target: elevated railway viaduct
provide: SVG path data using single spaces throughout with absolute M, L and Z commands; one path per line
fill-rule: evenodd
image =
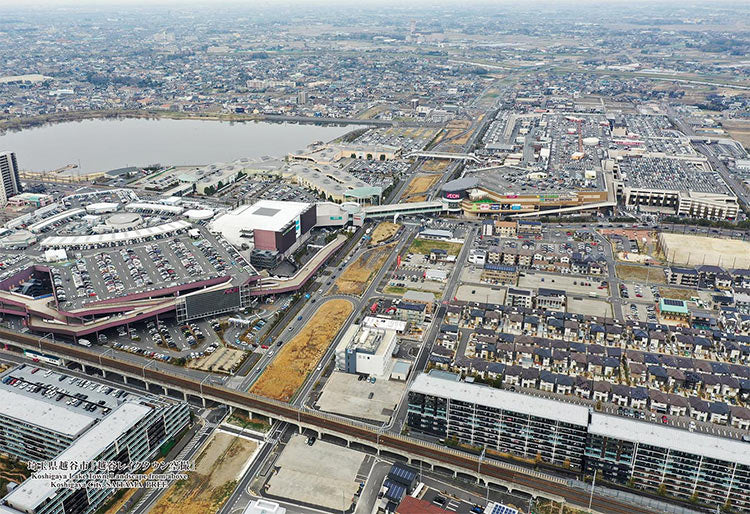
M 311 430 L 320 437 L 338 438 L 350 445 L 362 446 L 380 454 L 422 465 L 435 471 L 448 472 L 457 477 L 478 481 L 488 487 L 501 488 L 580 506 L 589 505 L 590 492 L 575 487 L 566 479 L 488 457 L 484 458 L 411 437 L 387 433 L 367 424 L 297 407 L 253 394 L 234 390 L 175 373 L 158 363 L 152 367 L 121 360 L 83 348 L 30 335 L 0 329 L 0 338 L 8 350 L 14 351 L 32 350 L 60 358 L 63 363 L 77 363 L 83 366 L 84 371 L 91 374 L 116 375 L 127 382 L 135 380 L 145 384 L 147 389 L 161 388 L 165 394 L 180 394 L 187 400 L 209 401 L 246 411 L 251 414 L 283 421 L 301 429 Z M 595 511 L 617 514 L 650 513 L 649 509 L 594 493 L 590 505 Z

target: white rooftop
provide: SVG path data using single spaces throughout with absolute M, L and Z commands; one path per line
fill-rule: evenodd
M 121 435 L 134 426 L 150 413 L 152 409 L 145 405 L 134 402 L 125 402 L 82 436 L 56 458 L 55 462 L 88 462 L 96 460 L 106 448 L 117 440 Z M 22 512 L 34 512 L 41 502 L 55 494 L 56 490 L 48 479 L 36 479 L 32 476 L 8 494 L 3 500 L 11 507 Z M 75 471 L 56 471 L 54 474 L 72 476 Z
M 248 504 L 242 514 L 284 514 L 287 512 L 286 508 L 282 507 L 278 504 L 264 499 L 256 499 L 258 500 L 252 501 Z
M 506 410 L 560 421 L 585 427 L 587 425 L 589 412 L 587 407 L 571 404 L 534 396 L 497 389 L 484 385 L 450 381 L 423 373 L 416 377 L 410 390 L 420 393 Z
M 44 248 L 58 248 L 74 246 L 89 246 L 99 244 L 106 244 L 110 243 L 114 244 L 123 243 L 140 239 L 148 239 L 178 232 L 192 226 L 191 223 L 184 220 L 179 220 L 160 225 L 127 231 L 105 234 L 78 236 L 51 236 L 44 239 L 39 243 Z
M 594 412 L 591 417 L 589 432 L 596 435 L 611 437 L 633 442 L 666 448 L 678 451 L 750 466 L 750 451 L 746 442 L 697 432 L 691 432 L 659 424 L 639 421 L 623 417 L 606 415 Z
M 86 415 L 82 412 L 76 412 L 66 407 L 63 402 L 63 406 L 50 402 L 47 398 L 20 393 L 13 389 L 9 390 L 2 389 L 0 393 L 0 415 L 33 425 L 40 426 L 67 436 L 75 438 L 89 427 L 94 421 L 95 417 Z
M 212 231 L 219 232 L 234 245 L 238 246 L 242 244 L 241 231 L 255 230 L 280 231 L 297 217 L 310 207 L 311 203 L 264 200 L 260 200 L 251 205 L 239 207 L 220 216 L 212 221 L 209 226 Z

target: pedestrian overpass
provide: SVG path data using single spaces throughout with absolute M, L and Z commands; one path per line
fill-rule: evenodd
M 406 158 L 418 157 L 454 160 L 463 160 L 472 161 L 476 163 L 480 163 L 479 157 L 472 153 L 457 153 L 441 152 L 419 151 L 414 151 L 405 155 Z
M 370 206 L 364 207 L 362 211 L 366 219 L 389 218 L 394 218 L 394 220 L 400 216 L 405 216 L 434 213 L 439 213 L 447 211 L 447 207 L 442 201 L 428 201 L 424 202 L 402 203 Z

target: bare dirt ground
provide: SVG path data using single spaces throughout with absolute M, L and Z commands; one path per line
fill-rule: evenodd
M 438 172 L 442 171 L 446 169 L 450 163 L 450 161 L 445 159 L 432 159 L 424 162 L 421 167 L 422 171 L 434 172 Z
M 649 267 L 623 264 L 616 264 L 616 272 L 618 277 L 622 280 L 627 281 L 646 282 L 660 284 L 666 284 L 666 278 L 662 269 L 654 266 Z
M 388 240 L 396 234 L 401 226 L 400 224 L 385 221 L 378 224 L 372 232 L 371 237 L 370 245 L 374 246 Z
M 255 442 L 217 431 L 197 459 L 195 471 L 190 472 L 187 479 L 176 482 L 150 511 L 155 514 L 211 514 L 218 512 L 235 487 L 241 471 L 257 447 Z
M 238 367 L 242 362 L 245 352 L 240 350 L 221 347 L 212 354 L 203 357 L 189 364 L 189 367 L 207 371 L 212 371 L 216 372 L 229 373 Z
M 327 301 L 321 305 L 305 327 L 290 341 L 284 345 L 279 354 L 265 370 L 257 382 L 251 387 L 251 392 L 271 398 L 283 401 L 289 401 L 296 391 L 304 382 L 306 377 L 315 367 L 353 310 L 353 305 L 349 300 L 336 299 Z
M 750 122 L 746 122 L 738 120 L 725 120 L 721 122 L 722 126 L 730 135 L 734 139 L 740 142 L 746 149 L 750 150 Z
M 683 234 L 662 233 L 663 250 L 668 261 L 672 263 L 692 266 L 709 265 L 716 265 L 731 268 L 745 268 L 750 267 L 750 243 L 745 241 L 707 237 Z
M 372 277 L 384 264 L 396 244 L 391 244 L 370 250 L 364 253 L 355 261 L 349 265 L 335 282 L 332 294 L 350 294 L 359 296 L 365 291 Z
M 422 175 L 416 176 L 412 179 L 402 197 L 403 200 L 415 195 L 420 195 L 428 192 L 433 185 L 439 181 L 441 174 L 431 174 L 429 175 Z

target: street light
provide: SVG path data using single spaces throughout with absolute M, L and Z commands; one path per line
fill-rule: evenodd
M 596 469 L 595 468 L 594 476 L 592 482 L 591 490 L 590 495 L 588 506 L 588 511 L 591 512 L 592 505 L 596 478 L 598 470 Z

